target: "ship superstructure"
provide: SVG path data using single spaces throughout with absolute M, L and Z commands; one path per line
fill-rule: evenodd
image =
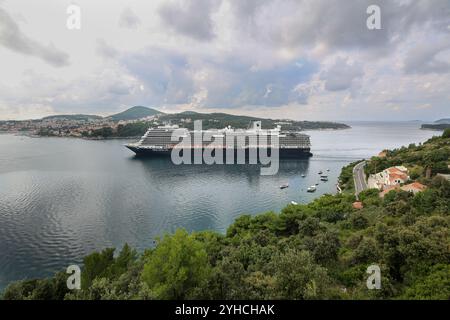
M 138 142 L 125 145 L 138 155 L 147 155 L 151 156 L 164 155 L 169 155 L 174 148 L 186 148 L 186 140 L 188 148 L 195 149 L 220 148 L 225 149 L 234 148 L 236 152 L 242 149 L 272 149 L 276 144 L 274 139 L 278 137 L 278 149 L 280 158 L 302 158 L 312 156 L 310 151 L 311 145 L 309 136 L 297 131 L 282 131 L 280 125 L 273 129 L 261 129 L 261 121 L 253 121 L 251 129 L 233 129 L 229 127 L 222 129 L 198 130 L 189 130 L 185 128 L 180 128 L 176 125 L 167 125 L 154 128 L 150 128 Z M 213 145 L 203 140 L 199 142 L 196 137 L 204 137 L 208 136 L 210 141 L 221 141 L 222 145 Z M 173 141 L 172 138 L 176 130 L 176 136 L 180 139 Z M 236 142 L 231 145 L 226 142 L 233 141 Z M 180 140 L 184 140 L 184 145 L 180 144 Z

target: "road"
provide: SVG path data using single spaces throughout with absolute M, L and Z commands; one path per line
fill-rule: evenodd
M 353 170 L 353 174 L 355 189 L 355 194 L 358 199 L 358 194 L 362 191 L 367 189 L 367 183 L 365 178 L 364 167 L 366 163 L 367 162 L 363 161 L 354 166 Z

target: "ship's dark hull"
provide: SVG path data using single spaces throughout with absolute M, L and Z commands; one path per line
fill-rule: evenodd
M 280 148 L 279 151 L 279 159 L 297 159 L 308 158 L 312 156 L 309 148 Z M 173 149 L 167 149 L 161 150 L 155 149 L 143 148 L 132 146 L 126 145 L 129 149 L 136 153 L 137 156 L 154 157 L 170 157 Z M 249 159 L 250 155 L 250 152 L 255 152 L 255 150 L 250 151 L 249 149 L 245 149 L 245 159 Z M 271 149 L 267 150 L 261 150 L 264 154 L 268 154 L 268 156 L 271 156 Z M 243 151 L 234 149 L 234 156 L 237 160 L 238 153 Z M 226 150 L 227 149 L 223 149 L 223 156 L 225 161 L 227 155 Z M 191 155 L 193 156 L 195 151 L 194 149 L 191 149 Z M 258 155 L 260 150 L 256 150 L 256 154 Z M 179 151 L 181 154 L 182 156 L 182 151 Z M 202 149 L 202 155 L 204 150 Z

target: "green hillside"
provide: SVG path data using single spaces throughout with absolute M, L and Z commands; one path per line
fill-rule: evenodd
M 270 119 L 247 116 L 235 115 L 224 113 L 201 113 L 189 111 L 180 113 L 172 114 L 166 114 L 160 117 L 160 120 L 165 121 L 169 121 L 174 124 L 178 124 L 189 129 L 193 129 L 193 121 L 198 120 L 202 120 L 203 129 L 212 129 L 210 128 L 220 129 L 229 126 L 236 128 L 248 128 L 251 121 L 262 121 L 262 128 L 274 128 L 278 123 L 282 122 L 282 128 L 285 130 L 303 130 L 326 129 L 343 129 L 350 128 L 348 125 L 334 122 L 312 121 L 304 121 L 284 120 Z M 192 121 L 188 123 L 181 121 L 189 118 Z
M 444 130 L 448 128 L 450 128 L 450 123 L 441 123 L 437 124 L 423 124 L 421 127 L 421 129 L 435 130 L 439 131 Z
M 107 118 L 111 118 L 113 121 L 128 120 L 135 120 L 147 117 L 156 115 L 157 114 L 162 114 L 161 112 L 155 109 L 150 108 L 141 106 L 134 106 L 122 112 L 110 116 Z
M 101 116 L 93 115 L 77 114 L 73 114 L 75 115 L 56 115 L 48 116 L 41 119 L 44 120 L 64 120 L 83 121 L 98 120 L 103 118 Z

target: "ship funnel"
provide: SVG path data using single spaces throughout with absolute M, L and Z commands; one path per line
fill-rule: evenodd
M 261 127 L 261 121 L 254 121 L 253 124 L 253 129 L 256 131 L 260 131 Z

